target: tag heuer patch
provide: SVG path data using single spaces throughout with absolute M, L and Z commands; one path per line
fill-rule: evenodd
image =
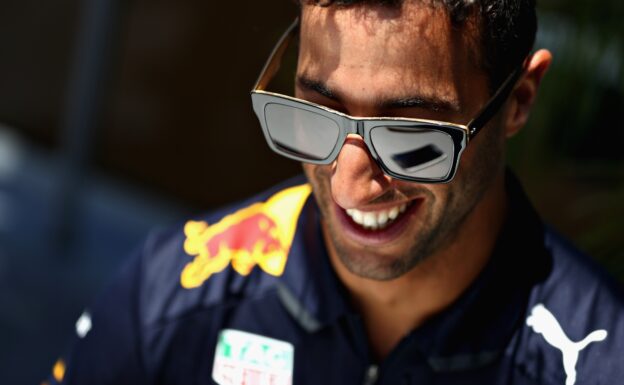
M 287 342 L 250 333 L 231 329 L 225 329 L 220 332 L 214 358 L 212 377 L 215 382 L 220 385 L 261 385 L 265 384 L 284 385 L 292 385 L 294 354 L 294 348 L 292 344 Z

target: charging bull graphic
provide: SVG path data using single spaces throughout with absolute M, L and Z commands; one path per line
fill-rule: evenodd
M 283 273 L 289 250 L 293 240 L 298 218 L 303 206 L 311 191 L 308 184 L 286 189 L 277 193 L 264 202 L 257 203 L 226 216 L 211 226 L 205 222 L 189 221 L 185 226 L 184 231 L 187 238 L 183 248 L 188 255 L 195 256 L 194 260 L 186 265 L 181 274 L 181 285 L 185 288 L 195 288 L 202 285 L 211 275 L 222 271 L 231 263 L 232 268 L 241 275 L 248 275 L 257 264 L 267 274 L 279 276 Z

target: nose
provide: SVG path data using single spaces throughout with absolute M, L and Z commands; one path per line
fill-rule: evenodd
M 373 158 L 362 138 L 358 135 L 348 135 L 338 156 L 334 163 L 330 182 L 332 195 L 336 203 L 344 209 L 363 207 L 383 195 L 392 187 L 392 179 L 385 174 Z

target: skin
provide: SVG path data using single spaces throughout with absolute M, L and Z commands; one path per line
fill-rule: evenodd
M 550 52 L 540 50 L 529 59 L 526 73 L 520 80 L 506 104 L 463 153 L 456 177 L 448 184 L 418 184 L 396 180 L 384 174 L 372 158 L 361 138 L 355 135 L 348 136 L 336 161 L 330 165 L 322 166 L 306 164 L 304 170 L 311 184 L 322 215 L 323 232 L 334 269 L 364 317 L 372 352 L 381 361 L 408 332 L 448 306 L 468 287 L 486 264 L 506 215 L 506 195 L 504 187 L 504 157 L 505 141 L 525 124 L 540 81 L 551 60 Z M 452 29 L 442 8 L 407 0 L 400 8 L 365 5 L 325 8 L 312 5 L 302 5 L 300 54 L 297 71 L 296 96 L 356 116 L 394 116 L 440 120 L 464 124 L 474 117 L 489 98 L 487 74 L 480 68 L 475 52 L 479 52 L 478 30 L 470 20 L 462 30 Z M 363 211 L 386 209 L 402 203 L 410 204 L 412 208 L 400 220 L 405 223 L 398 232 L 361 235 L 345 218 L 344 210 L 353 208 Z M 406 99 L 420 101 L 406 106 L 393 102 Z

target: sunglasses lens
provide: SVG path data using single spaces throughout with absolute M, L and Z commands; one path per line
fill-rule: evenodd
M 448 134 L 440 131 L 424 128 L 380 126 L 372 129 L 370 135 L 373 146 L 383 164 L 391 171 L 399 175 L 416 178 L 435 180 L 444 180 L 451 171 L 454 159 L 454 143 L 452 137 Z
M 265 106 L 265 114 L 267 129 L 273 143 L 281 151 L 304 160 L 323 160 L 327 158 L 335 147 L 340 133 L 340 128 L 336 122 L 322 115 L 309 111 L 281 104 L 270 103 Z

